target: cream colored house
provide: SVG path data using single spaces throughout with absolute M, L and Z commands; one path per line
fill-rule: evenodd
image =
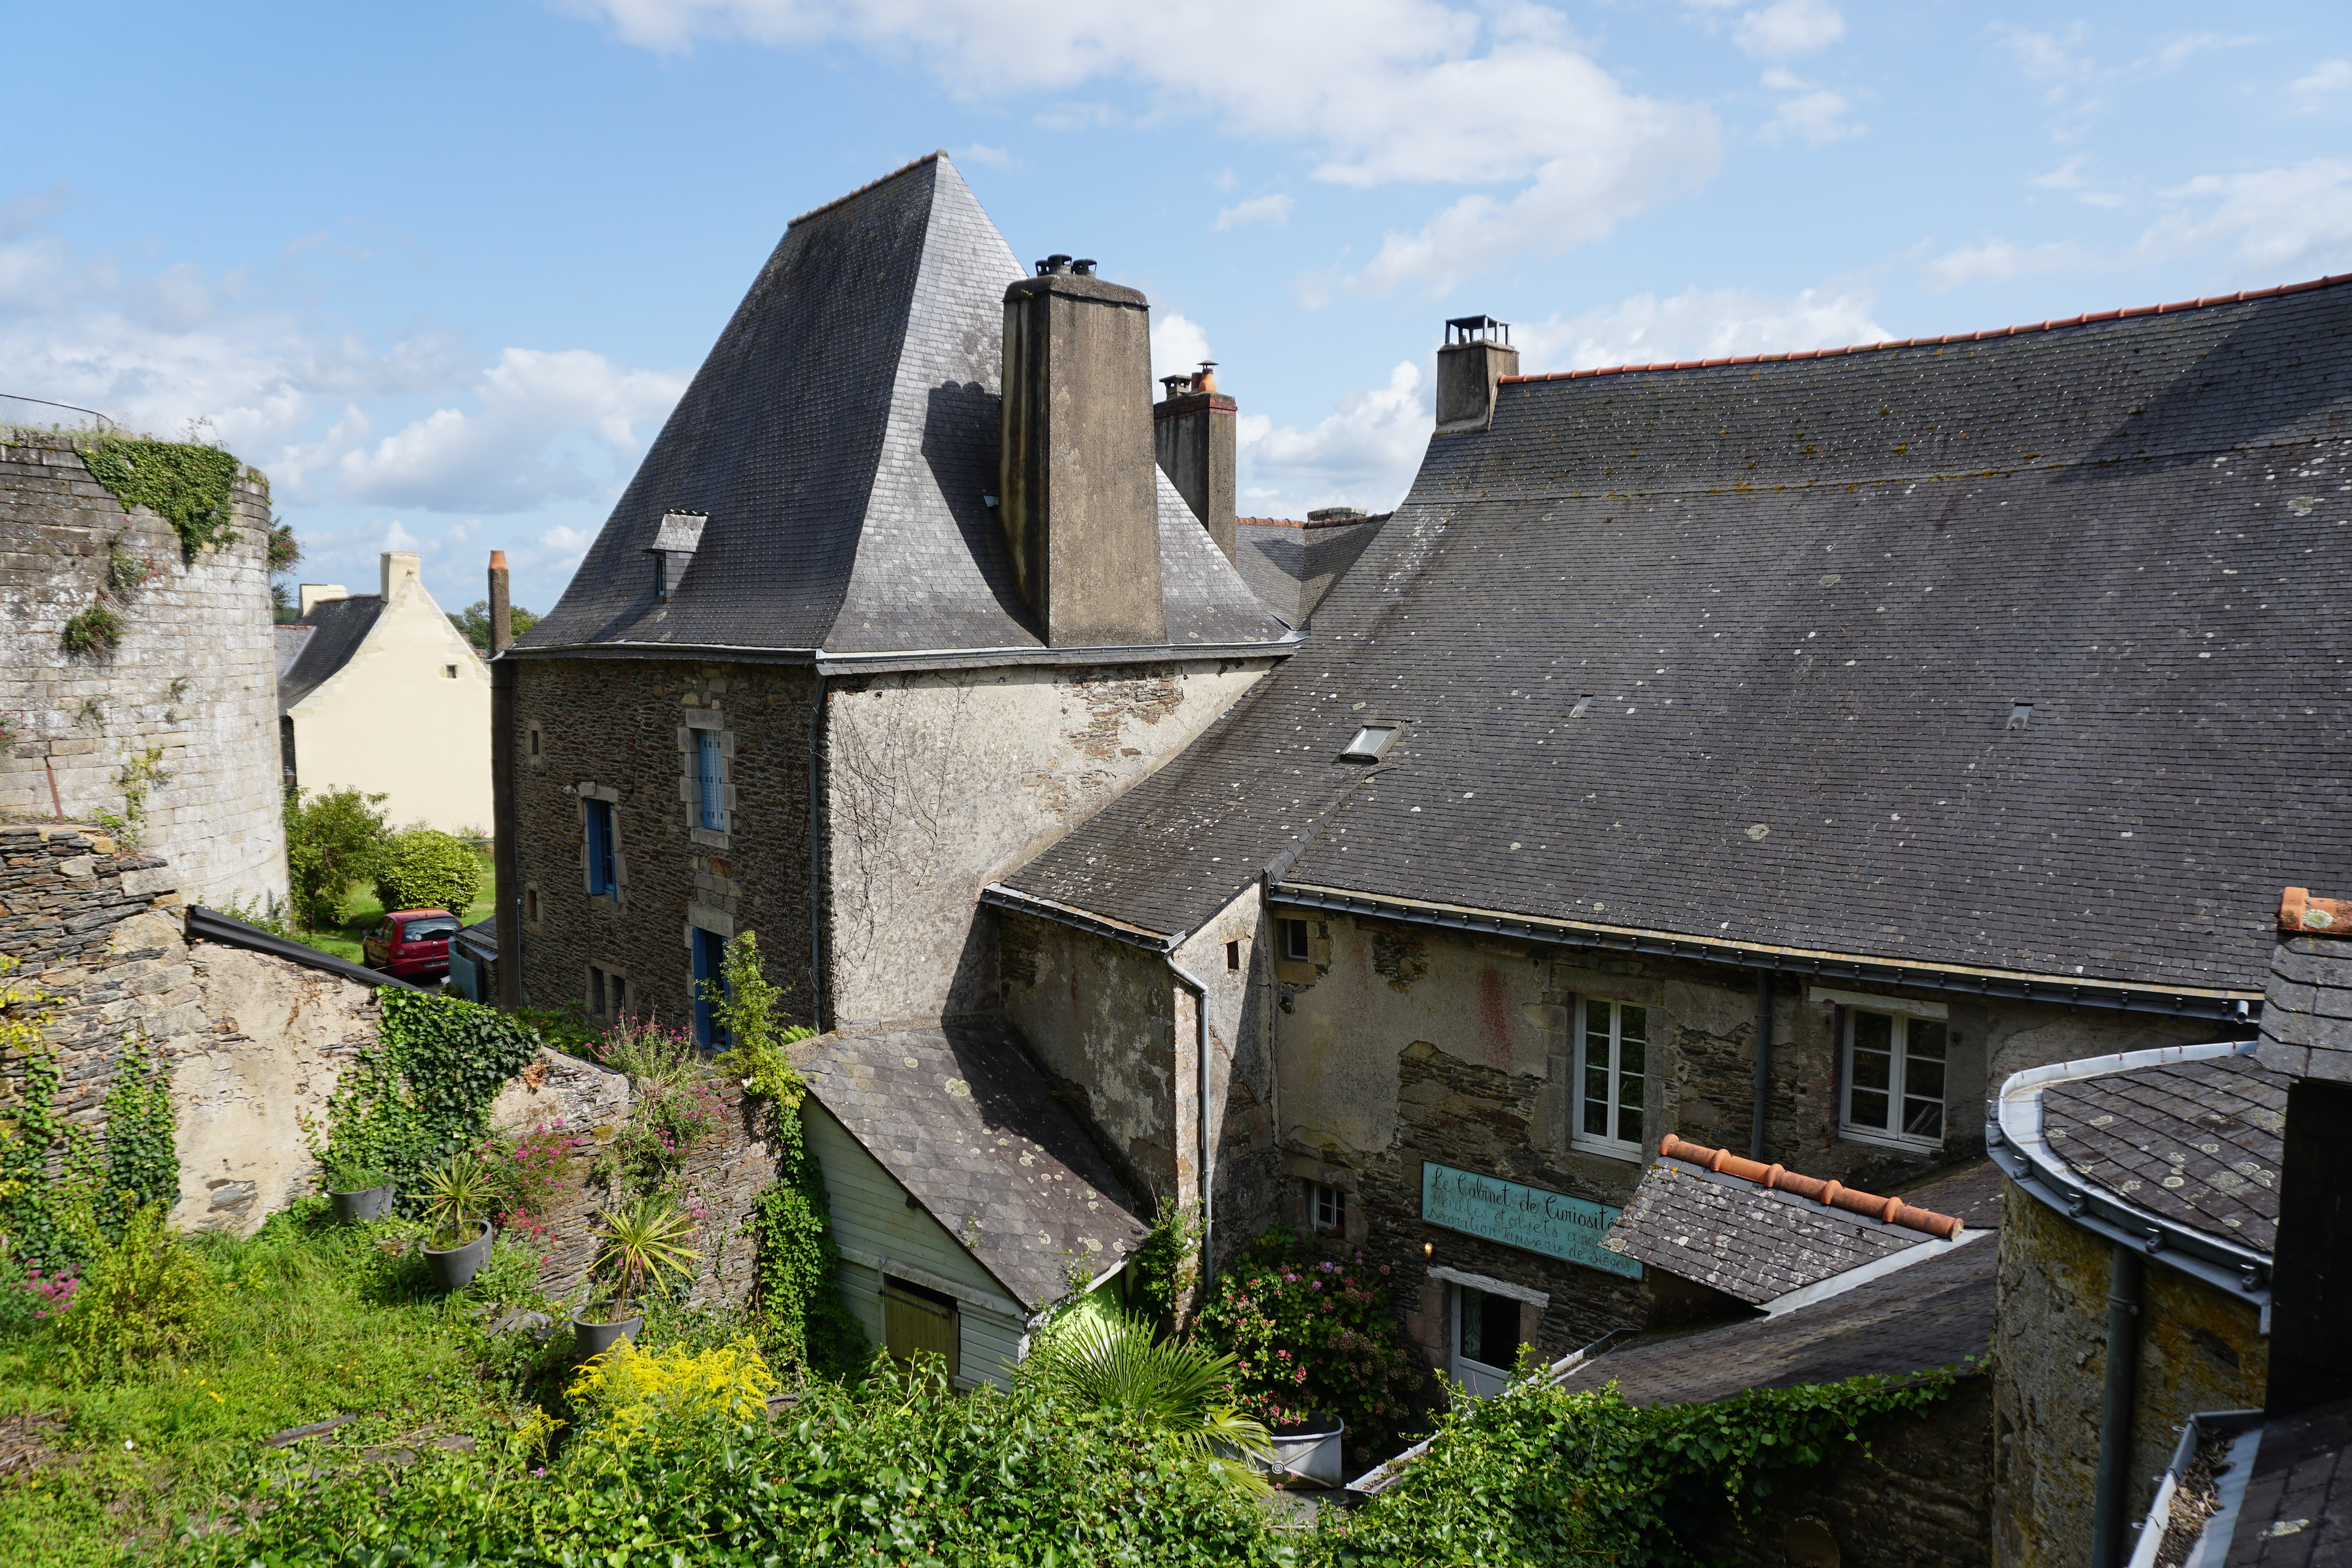
M 425 824 L 446 831 L 488 826 L 492 809 L 489 758 L 490 685 L 488 670 L 423 585 L 416 554 L 389 551 L 383 556 L 380 594 L 353 596 L 340 585 L 301 584 L 299 623 L 277 627 L 280 732 L 287 781 L 316 792 L 348 787 L 384 795 L 388 820 L 397 825 Z

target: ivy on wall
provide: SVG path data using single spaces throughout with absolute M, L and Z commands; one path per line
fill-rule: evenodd
M 542 1043 L 537 1031 L 510 1014 L 460 999 L 387 988 L 379 992 L 380 1037 L 340 1079 L 321 1125 L 304 1119 L 311 1151 L 316 1158 L 381 1167 L 405 1194 L 421 1190 L 423 1176 L 487 1135 L 490 1106 L 501 1086 L 536 1056 Z
M 179 1195 L 179 1164 L 175 1144 L 175 1120 L 170 1089 L 170 1070 L 143 1036 L 133 1034 L 117 1061 L 116 1077 L 105 1099 L 105 1148 L 109 1190 L 117 1195 L 127 1195 L 135 1206 L 176 1204 Z
M 225 545 L 234 537 L 230 498 L 239 465 L 236 456 L 216 447 L 105 435 L 78 444 L 77 449 L 90 475 L 114 495 L 126 512 L 142 503 L 170 522 L 180 538 L 184 559 L 193 559 L 202 549 Z
M 57 1004 L 54 996 L 16 974 L 19 960 L 0 955 L 0 1054 L 22 1061 L 18 1100 L 0 1119 L 0 1254 L 23 1266 L 61 1269 L 89 1262 L 100 1238 L 119 1238 L 127 1215 L 141 1205 L 177 1200 L 178 1169 L 166 1067 L 142 1036 L 129 1039 L 105 1102 L 107 1145 L 102 1154 L 89 1129 L 69 1125 L 55 1108 L 63 1076 L 57 1050 L 42 1039 L 43 1020 Z

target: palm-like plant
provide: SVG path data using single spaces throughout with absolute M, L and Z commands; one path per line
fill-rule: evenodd
M 1034 1385 L 1090 1409 L 1125 1416 L 1166 1434 L 1178 1444 L 1218 1464 L 1231 1482 L 1247 1491 L 1269 1490 L 1265 1479 L 1245 1461 L 1271 1458 L 1273 1446 L 1264 1425 L 1234 1409 L 1230 1394 L 1234 1358 L 1187 1342 L 1156 1337 L 1150 1325 L 1118 1313 L 1069 1316 L 1042 1335 L 1022 1369 Z
M 700 1252 L 686 1243 L 696 1230 L 695 1221 L 671 1200 L 656 1194 L 643 1194 L 604 1214 L 598 1222 L 599 1246 L 593 1269 L 612 1291 L 619 1308 L 615 1322 L 632 1316 L 631 1305 L 648 1287 L 668 1276 L 689 1278 Z
M 499 1181 L 488 1162 L 477 1154 L 462 1152 L 423 1178 L 423 1206 L 436 1228 L 429 1244 L 437 1251 L 463 1246 L 476 1239 L 477 1228 L 488 1220 L 499 1196 Z

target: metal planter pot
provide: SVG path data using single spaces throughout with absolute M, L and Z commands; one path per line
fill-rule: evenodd
M 346 1223 L 373 1221 L 387 1217 L 398 1192 L 394 1184 L 385 1184 L 352 1192 L 330 1192 L 339 1220 Z
M 610 1322 L 593 1322 L 575 1317 L 572 1321 L 575 1361 L 582 1364 L 609 1350 L 625 1336 L 634 1343 L 641 1334 L 644 1319 L 641 1313 L 625 1319 Z
M 1318 1412 L 1304 1424 L 1275 1428 L 1271 1434 L 1273 1455 L 1266 1473 L 1279 1485 L 1339 1488 L 1343 1482 L 1342 1444 L 1345 1432 L 1345 1422 L 1334 1414 Z
M 474 1240 L 457 1248 L 443 1250 L 425 1248 L 424 1254 L 436 1284 L 444 1290 L 454 1291 L 467 1286 L 490 1253 L 493 1228 L 485 1220 L 480 1235 Z

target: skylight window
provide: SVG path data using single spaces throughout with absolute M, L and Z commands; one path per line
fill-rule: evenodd
M 1593 699 L 1592 695 L 1587 694 L 1580 696 L 1570 712 L 1569 716 L 1572 718 L 1580 718 L 1586 716 L 1591 708 Z
M 1396 739 L 1400 727 L 1392 724 L 1373 723 L 1361 726 L 1341 754 L 1341 760 L 1376 762 L 1383 758 Z
M 2021 702 L 2013 704 L 2006 727 L 2010 730 L 2022 730 L 2028 728 L 2033 706 L 2031 702 Z

